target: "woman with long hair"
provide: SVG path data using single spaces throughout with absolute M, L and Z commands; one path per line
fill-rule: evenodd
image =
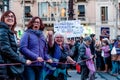
M 15 14 L 11 11 L 7 11 L 1 16 L 0 29 L 0 55 L 2 60 L 4 60 L 4 63 L 10 64 L 12 63 L 16 63 L 29 64 L 27 65 L 31 64 L 31 61 L 29 60 L 27 60 L 22 57 L 21 58 L 18 52 L 18 48 L 16 39 L 16 35 L 14 34 L 16 34 L 14 29 L 15 29 L 17 22 L 16 23 L 16 18 Z M 9 65 L 11 66 L 7 66 L 7 73 L 9 80 L 13 80 L 17 78 L 18 76 L 20 77 L 21 75 L 24 70 L 24 69 L 23 65 Z M 5 72 L 3 71 L 2 71 L 3 73 Z

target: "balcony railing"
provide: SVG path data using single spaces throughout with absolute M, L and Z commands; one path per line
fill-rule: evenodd
M 49 18 L 47 17 L 42 17 L 40 18 L 44 21 L 56 21 L 56 18 L 54 17 Z M 65 17 L 61 17 L 60 20 L 61 21 L 67 20 L 69 18 Z
M 91 23 L 91 22 L 88 17 L 79 17 L 75 19 L 82 21 L 80 22 L 82 23 Z
M 104 20 L 106 21 L 101 21 L 102 24 L 107 24 L 108 22 L 108 20 Z
M 37 0 L 24 0 L 26 4 L 27 3 L 32 3 L 32 4 Z M 23 0 L 20 0 L 21 3 L 23 3 Z
M 67 17 L 63 17 L 62 16 L 61 21 L 67 20 Z
M 75 3 L 80 2 L 88 2 L 88 0 L 74 0 L 74 2 L 77 2 Z
M 78 17 L 78 20 L 85 21 L 86 21 L 86 17 Z

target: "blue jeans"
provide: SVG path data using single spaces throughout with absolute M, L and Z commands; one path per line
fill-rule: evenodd
M 118 70 L 120 73 L 120 61 L 118 61 L 118 68 L 119 66 Z
M 42 67 L 38 66 L 27 66 L 25 67 L 24 76 L 25 80 L 44 80 L 43 69 Z
M 118 62 L 119 61 L 112 61 L 112 69 L 111 73 L 114 74 L 118 73 L 118 67 L 119 69 Z

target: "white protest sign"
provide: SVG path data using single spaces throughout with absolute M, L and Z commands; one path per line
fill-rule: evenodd
M 54 30 L 55 32 L 59 32 L 65 34 L 66 37 L 80 37 L 83 33 L 84 30 L 83 25 L 80 25 L 80 21 L 78 20 L 72 20 L 70 21 L 61 21 L 54 24 Z

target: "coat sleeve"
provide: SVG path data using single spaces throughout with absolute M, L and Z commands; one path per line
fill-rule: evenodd
M 38 55 L 29 50 L 28 46 L 29 48 L 29 40 L 30 34 L 26 32 L 25 32 L 22 37 L 20 41 L 20 52 L 26 57 L 32 60 L 37 60 Z
M 46 40 L 44 50 L 44 59 L 46 60 L 50 59 L 50 55 L 48 53 L 48 45 Z
M 7 59 L 11 60 L 15 62 L 18 62 L 25 63 L 26 61 L 24 58 L 19 56 L 18 53 L 17 53 L 13 50 L 11 45 L 10 44 L 9 38 L 8 31 L 3 29 L 0 29 L 0 49 L 3 56 L 5 56 L 5 58 L 9 58 Z

